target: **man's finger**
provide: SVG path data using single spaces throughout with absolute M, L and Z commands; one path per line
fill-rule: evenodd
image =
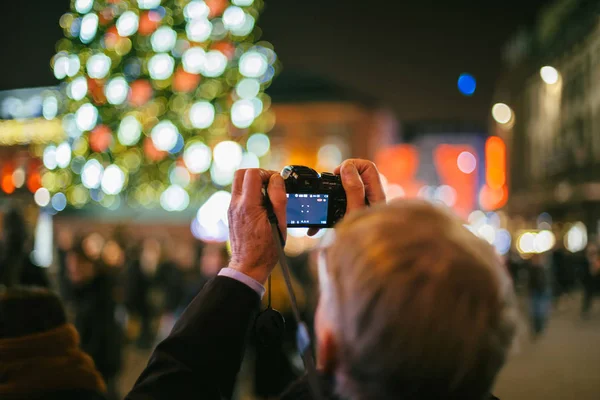
M 269 180 L 272 174 L 268 171 L 261 169 L 254 168 L 246 170 L 244 177 L 243 185 L 242 189 L 243 193 L 242 197 L 245 204 L 250 205 L 258 205 L 262 204 L 263 198 L 262 189 Z
M 232 185 L 232 199 L 236 199 L 242 196 L 242 191 L 244 178 L 246 171 L 246 169 L 241 169 L 236 171 L 235 172 L 234 177 Z
M 285 239 L 287 230 L 287 219 L 286 215 L 287 199 L 284 180 L 279 174 L 275 173 L 270 176 L 267 190 L 275 215 L 277 216 L 279 227 Z
M 347 200 L 347 206 L 346 213 L 348 213 L 365 207 L 365 189 L 360 177 L 359 173 L 355 166 L 350 162 L 344 162 L 340 169 L 340 173 L 343 187 L 345 191 Z
M 344 164 L 349 163 L 353 164 L 356 168 L 364 185 L 366 197 L 370 204 L 375 204 L 381 202 L 385 202 L 386 198 L 380 174 L 375 164 L 371 161 L 359 159 L 350 159 L 345 161 L 342 165 L 338 166 L 334 171 L 335 174 L 340 174 L 341 168 Z

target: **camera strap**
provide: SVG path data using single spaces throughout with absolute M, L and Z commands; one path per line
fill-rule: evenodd
M 265 192 L 265 204 L 272 230 L 273 240 L 278 253 L 279 262 L 290 299 L 292 310 L 297 324 L 296 341 L 296 345 L 305 365 L 310 391 L 314 400 L 324 400 L 321 389 L 313 355 L 312 350 L 310 334 L 306 325 L 301 318 L 295 294 L 292 286 L 290 273 L 283 247 L 285 243 L 283 235 L 278 225 L 278 221 L 267 194 Z

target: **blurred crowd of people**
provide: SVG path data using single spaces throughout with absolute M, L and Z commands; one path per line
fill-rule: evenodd
M 553 250 L 540 254 L 536 254 L 524 259 L 515 252 L 511 252 L 506 258 L 506 262 L 514 282 L 516 289 L 527 296 L 532 338 L 536 339 L 544 332 L 552 310 L 560 310 L 563 306 L 565 298 L 573 298 L 575 291 L 581 289 L 581 319 L 588 319 L 594 297 L 600 295 L 600 255 L 598 251 L 598 241 L 594 239 L 589 242 L 585 251 L 578 253 L 570 253 L 564 246 L 562 242 L 558 242 Z
M 109 235 L 104 236 L 97 232 L 74 232 L 69 225 L 58 225 L 55 234 L 56 240 L 55 259 L 51 268 L 36 267 L 30 256 L 33 246 L 27 223 L 21 211 L 15 208 L 5 213 L 3 218 L 0 272 L 1 278 L 0 284 L 8 287 L 41 287 L 58 294 L 64 305 L 66 319 L 72 322 L 79 335 L 81 349 L 91 356 L 97 369 L 106 383 L 109 399 L 119 398 L 118 381 L 122 366 L 124 346 L 134 346 L 144 351 L 150 350 L 169 334 L 177 319 L 206 283 L 229 263 L 229 254 L 226 245 L 196 241 L 162 241 L 162 237 L 148 232 L 147 236 L 133 240 L 123 227 L 118 227 Z M 257 396 L 266 398 L 279 392 L 295 379 L 302 369 L 301 362 L 295 350 L 295 330 L 282 276 L 274 272 L 272 287 L 273 303 L 287 318 L 286 336 L 282 347 L 270 348 L 255 344 L 248 349 L 252 365 L 246 367 L 251 388 Z M 310 316 L 314 310 L 316 295 L 310 290 L 317 285 L 310 270 L 308 256 L 303 255 L 289 260 L 295 275 L 294 284 L 304 310 Z

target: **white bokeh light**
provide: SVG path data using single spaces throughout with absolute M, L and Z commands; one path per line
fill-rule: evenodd
M 70 78 L 74 76 L 79 72 L 81 65 L 78 55 L 72 54 L 74 55 L 69 56 L 68 59 L 67 70 L 67 74 Z
M 76 112 L 75 115 L 76 127 L 82 131 L 90 131 L 96 126 L 98 118 L 98 110 L 92 105 L 88 103 L 84 103 Z
M 168 79 L 172 75 L 175 63 L 173 58 L 167 54 L 162 53 L 154 55 L 148 62 L 148 67 L 149 73 L 152 79 L 161 80 Z
M 201 73 L 204 69 L 206 61 L 206 52 L 201 48 L 197 47 L 193 47 L 185 51 L 182 57 L 182 62 L 184 70 L 189 73 L 196 74 Z
M 200 129 L 204 129 L 210 127 L 214 121 L 215 115 L 215 109 L 213 105 L 209 102 L 205 101 L 201 101 L 192 105 L 189 112 L 189 117 L 193 127 Z
M 51 95 L 44 98 L 42 106 L 42 111 L 43 117 L 47 120 L 51 120 L 55 118 L 58 112 L 58 101 L 56 97 Z
M 475 169 L 477 165 L 477 162 L 475 157 L 472 153 L 467 151 L 461 152 L 457 158 L 457 165 L 460 171 L 466 174 L 472 173 Z
M 97 32 L 98 28 L 98 23 L 99 19 L 97 15 L 93 13 L 85 15 L 82 19 L 80 33 L 80 39 L 83 43 L 87 43 L 91 42 L 94 38 Z
M 211 154 L 211 150 L 208 146 L 201 142 L 197 142 L 192 144 L 185 149 L 183 156 L 184 162 L 189 171 L 193 173 L 201 173 L 205 172 L 209 169 L 211 162 L 212 155 Z
M 244 11 L 240 7 L 236 6 L 229 6 L 224 12 L 222 17 L 225 28 L 229 30 L 233 30 L 241 28 L 244 24 L 246 19 L 246 15 Z
M 493 245 L 496 249 L 499 254 L 503 255 L 507 254 L 510 250 L 511 246 L 511 242 L 512 242 L 510 233 L 504 229 L 500 229 L 496 231 L 496 237 Z
M 50 170 L 54 170 L 58 166 L 56 158 L 56 147 L 52 145 L 48 145 L 44 150 L 42 159 L 45 168 Z
M 67 95 L 71 98 L 76 101 L 82 100 L 86 96 L 88 88 L 87 81 L 85 78 L 80 76 L 74 79 L 69 85 L 67 89 Z
M 39 188 L 34 195 L 34 200 L 37 205 L 41 207 L 46 207 L 50 202 L 50 192 L 45 188 Z
M 434 199 L 439 201 L 443 203 L 449 207 L 453 207 L 455 205 L 457 198 L 457 194 L 456 190 L 452 187 L 447 185 L 442 185 L 435 189 Z
M 101 79 L 105 77 L 108 73 L 111 67 L 112 62 L 110 58 L 106 55 L 101 53 L 92 56 L 87 60 L 86 66 L 88 73 L 89 77 L 93 79 Z
M 254 0 L 234 0 L 231 2 L 235 5 L 240 6 L 249 6 L 253 4 Z
M 232 171 L 236 169 L 240 164 L 242 160 L 243 151 L 241 146 L 237 143 L 232 141 L 224 141 L 217 144 L 213 150 L 213 154 L 214 164 L 221 170 L 228 171 Z
M 231 194 L 225 191 L 218 191 L 211 196 L 199 209 L 196 217 L 191 226 L 192 232 L 194 236 L 201 240 L 223 242 L 228 239 L 228 226 L 227 213 L 231 199 Z
M 550 231 L 546 230 L 542 230 L 535 235 L 534 244 L 534 251 L 537 253 L 543 253 L 551 250 L 554 246 L 556 241 L 554 234 Z
M 112 164 L 107 167 L 104 172 L 102 176 L 101 183 L 101 187 L 103 192 L 109 195 L 114 195 L 119 194 L 122 190 L 124 186 L 125 182 L 125 174 L 121 168 L 116 165 Z
M 496 103 L 492 108 L 492 115 L 495 121 L 501 124 L 505 124 L 509 123 L 512 119 L 512 112 L 509 106 L 503 103 Z
M 123 37 L 127 37 L 132 35 L 137 32 L 138 27 L 139 23 L 139 19 L 138 15 L 131 11 L 125 11 L 119 18 L 116 23 L 116 26 L 118 34 Z
M 526 254 L 535 252 L 535 242 L 536 234 L 531 232 L 526 232 L 521 235 L 518 239 L 517 243 L 517 247 L 520 252 Z
M 191 41 L 200 43 L 206 41 L 210 37 L 212 30 L 212 23 L 205 18 L 191 19 L 186 26 L 186 32 L 187 38 Z
M 195 0 L 190 2 L 185 6 L 184 10 L 184 14 L 185 18 L 189 20 L 194 19 L 205 19 L 210 15 L 210 10 L 206 3 L 202 1 Z
M 220 186 L 226 186 L 230 185 L 233 181 L 235 169 L 225 169 L 220 167 L 213 163 L 210 169 L 210 175 L 212 180 L 215 185 Z
M 151 36 L 151 41 L 152 49 L 156 52 L 167 52 L 173 49 L 176 43 L 177 38 L 177 34 L 174 30 L 166 26 L 158 28 Z
M 227 58 L 224 54 L 216 50 L 212 50 L 207 53 L 203 68 L 203 74 L 208 77 L 217 77 L 222 75 L 225 70 L 227 66 Z
M 137 1 L 139 9 L 144 9 L 148 10 L 149 9 L 154 9 L 161 5 L 161 0 L 139 0 Z
M 577 222 L 570 228 L 564 238 L 564 242 L 565 246 L 570 252 L 575 253 L 584 250 L 586 247 L 588 242 L 587 229 L 585 225 L 581 222 Z
M 159 150 L 164 151 L 170 151 L 176 146 L 178 138 L 179 132 L 176 126 L 170 121 L 165 120 L 160 122 L 152 129 L 151 133 L 151 137 L 155 147 Z
M 488 224 L 484 224 L 478 229 L 477 230 L 476 234 L 481 238 L 488 242 L 488 243 L 493 244 L 496 238 L 496 231 L 494 227 Z
M 256 133 L 249 137 L 247 142 L 246 147 L 248 151 L 253 153 L 259 157 L 263 156 L 269 151 L 270 147 L 270 141 L 268 136 L 263 133 Z
M 56 78 L 60 80 L 65 78 L 67 75 L 67 73 L 69 65 L 69 61 L 67 57 L 63 56 L 59 56 L 54 59 L 53 68 L 54 74 Z
M 258 157 L 253 153 L 247 152 L 249 153 L 244 153 L 242 157 L 242 160 L 239 166 L 240 169 L 259 168 L 260 166 L 260 161 Z
M 135 145 L 139 140 L 141 135 L 142 129 L 142 125 L 135 117 L 130 115 L 125 117 L 121 122 L 118 129 L 118 134 L 117 134 L 119 142 L 124 145 L 129 146 Z
M 250 99 L 254 98 L 259 94 L 260 90 L 260 84 L 258 80 L 249 78 L 244 78 L 238 83 L 236 88 L 236 92 L 239 97 L 243 99 Z
M 255 118 L 255 111 L 253 103 L 249 100 L 242 99 L 234 102 L 231 108 L 231 120 L 234 126 L 242 129 L 247 128 L 252 124 Z
M 106 98 L 110 104 L 117 105 L 122 104 L 127 98 L 129 91 L 129 87 L 126 80 L 122 77 L 117 77 L 110 80 L 106 86 L 105 89 Z
M 171 212 L 176 211 L 183 211 L 188 207 L 189 203 L 189 195 L 185 189 L 178 185 L 171 185 L 161 194 L 160 199 L 160 203 L 163 208 L 167 211 Z
M 71 161 L 72 154 L 71 153 L 71 147 L 68 142 L 64 142 L 57 146 L 55 155 L 57 167 L 64 168 L 68 167 Z
M 12 176 L 12 180 L 16 188 L 20 188 L 24 185 L 25 181 L 26 175 L 25 171 L 23 167 L 18 167 L 13 171 Z
M 202 225 L 208 226 L 216 224 L 220 221 L 225 222 L 228 226 L 227 214 L 231 199 L 231 193 L 224 191 L 218 191 L 212 195 L 199 209 L 196 217 Z
M 560 75 L 558 71 L 554 67 L 550 66 L 545 66 L 540 69 L 540 75 L 543 81 L 547 84 L 551 85 L 556 83 L 559 81 Z
M 262 101 L 258 98 L 257 99 L 256 97 L 249 100 L 252 103 L 254 111 L 254 117 L 256 118 L 262 113 L 263 109 L 264 106 Z
M 268 62 L 265 56 L 258 52 L 254 51 L 250 51 L 241 56 L 239 67 L 240 73 L 244 76 L 250 78 L 258 78 L 265 74 L 267 70 L 268 66 Z
M 76 11 L 82 14 L 88 13 L 92 8 L 93 6 L 94 0 L 76 0 L 75 3 L 75 7 Z
M 81 176 L 82 183 L 86 188 L 91 189 L 95 189 L 100 187 L 104 170 L 103 166 L 97 161 L 97 160 L 93 159 L 86 162 L 86 163 L 82 169 Z
M 245 14 L 245 19 L 243 24 L 237 27 L 231 29 L 231 33 L 236 36 L 246 36 L 250 34 L 253 30 L 255 25 L 255 18 L 248 14 Z

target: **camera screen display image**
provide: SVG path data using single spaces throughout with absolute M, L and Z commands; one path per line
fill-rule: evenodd
M 329 195 L 325 194 L 287 193 L 288 200 L 287 207 L 287 222 L 288 226 L 326 226 L 328 218 Z

